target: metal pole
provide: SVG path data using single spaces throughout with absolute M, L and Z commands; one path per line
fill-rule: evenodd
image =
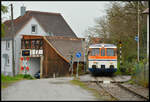
M 11 22 L 12 34 L 12 61 L 13 67 L 12 65 L 13 69 L 13 76 L 15 76 L 15 66 L 14 53 L 14 30 L 13 26 L 14 28 L 13 19 L 13 5 L 11 3 L 11 18 L 12 24 Z
M 149 68 L 149 14 L 147 14 L 147 68 Z
M 71 65 L 72 71 L 72 77 L 73 75 L 73 61 Z
M 139 63 L 139 22 L 140 24 L 139 19 L 139 0 L 138 2 L 138 46 L 137 44 L 138 48 L 138 52 L 137 53 L 138 57 L 137 55 L 138 59 L 137 57 Z
M 85 59 L 85 39 L 82 39 L 82 48 L 83 52 L 84 56 L 83 54 L 84 60 L 84 72 L 86 72 Z
M 120 46 L 120 66 L 122 64 L 121 59 L 122 55 L 121 57 L 121 43 Z
M 122 43 L 120 39 L 119 43 L 120 49 L 120 65 L 122 65 L 122 57 L 121 53 L 122 53 L 121 49 L 122 47 Z
M 78 79 L 78 70 L 79 64 L 79 60 L 78 58 L 77 69 L 76 76 Z

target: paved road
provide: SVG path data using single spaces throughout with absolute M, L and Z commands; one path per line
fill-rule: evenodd
M 87 92 L 89 91 L 83 89 L 78 86 L 70 84 L 69 81 L 72 78 L 49 78 L 47 79 L 28 80 L 24 80 L 16 83 L 1 91 L 2 93 L 2 100 L 98 100 L 91 94 L 93 93 Z

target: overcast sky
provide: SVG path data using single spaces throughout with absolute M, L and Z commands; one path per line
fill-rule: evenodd
M 88 27 L 91 27 L 95 25 L 94 19 L 105 15 L 105 10 L 109 5 L 110 2 L 109 1 L 105 2 L 107 1 L 88 2 L 84 2 L 70 1 L 72 2 L 65 1 L 61 2 L 57 1 L 53 2 L 43 1 L 34 2 L 28 1 L 24 2 L 22 1 L 10 2 L 2 1 L 2 4 L 6 6 L 7 6 L 11 3 L 13 4 L 14 8 L 14 19 L 20 16 L 20 7 L 24 5 L 26 8 L 26 10 L 31 10 L 47 12 L 52 12 L 61 13 L 61 14 L 72 29 L 76 34 L 79 37 L 84 37 L 84 33 L 87 28 L 88 30 Z M 8 8 L 9 13 L 6 14 L 2 16 L 2 20 L 10 19 L 10 6 L 9 5 L 9 10 Z

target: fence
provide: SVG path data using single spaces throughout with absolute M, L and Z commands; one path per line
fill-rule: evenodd
M 136 64 L 135 67 L 135 73 L 133 75 L 133 81 L 136 83 L 145 87 L 149 87 L 149 68 L 147 64 Z

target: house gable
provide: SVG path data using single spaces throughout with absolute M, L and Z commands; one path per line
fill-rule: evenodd
M 19 31 L 17 35 L 20 35 L 18 36 L 23 35 L 36 35 L 40 36 L 38 35 L 42 36 L 46 36 L 47 34 L 46 33 L 37 20 L 33 17 L 28 21 L 28 23 L 24 25 L 22 29 Z M 37 29 L 37 32 L 36 33 L 32 33 L 32 26 L 35 25 L 36 25 Z

